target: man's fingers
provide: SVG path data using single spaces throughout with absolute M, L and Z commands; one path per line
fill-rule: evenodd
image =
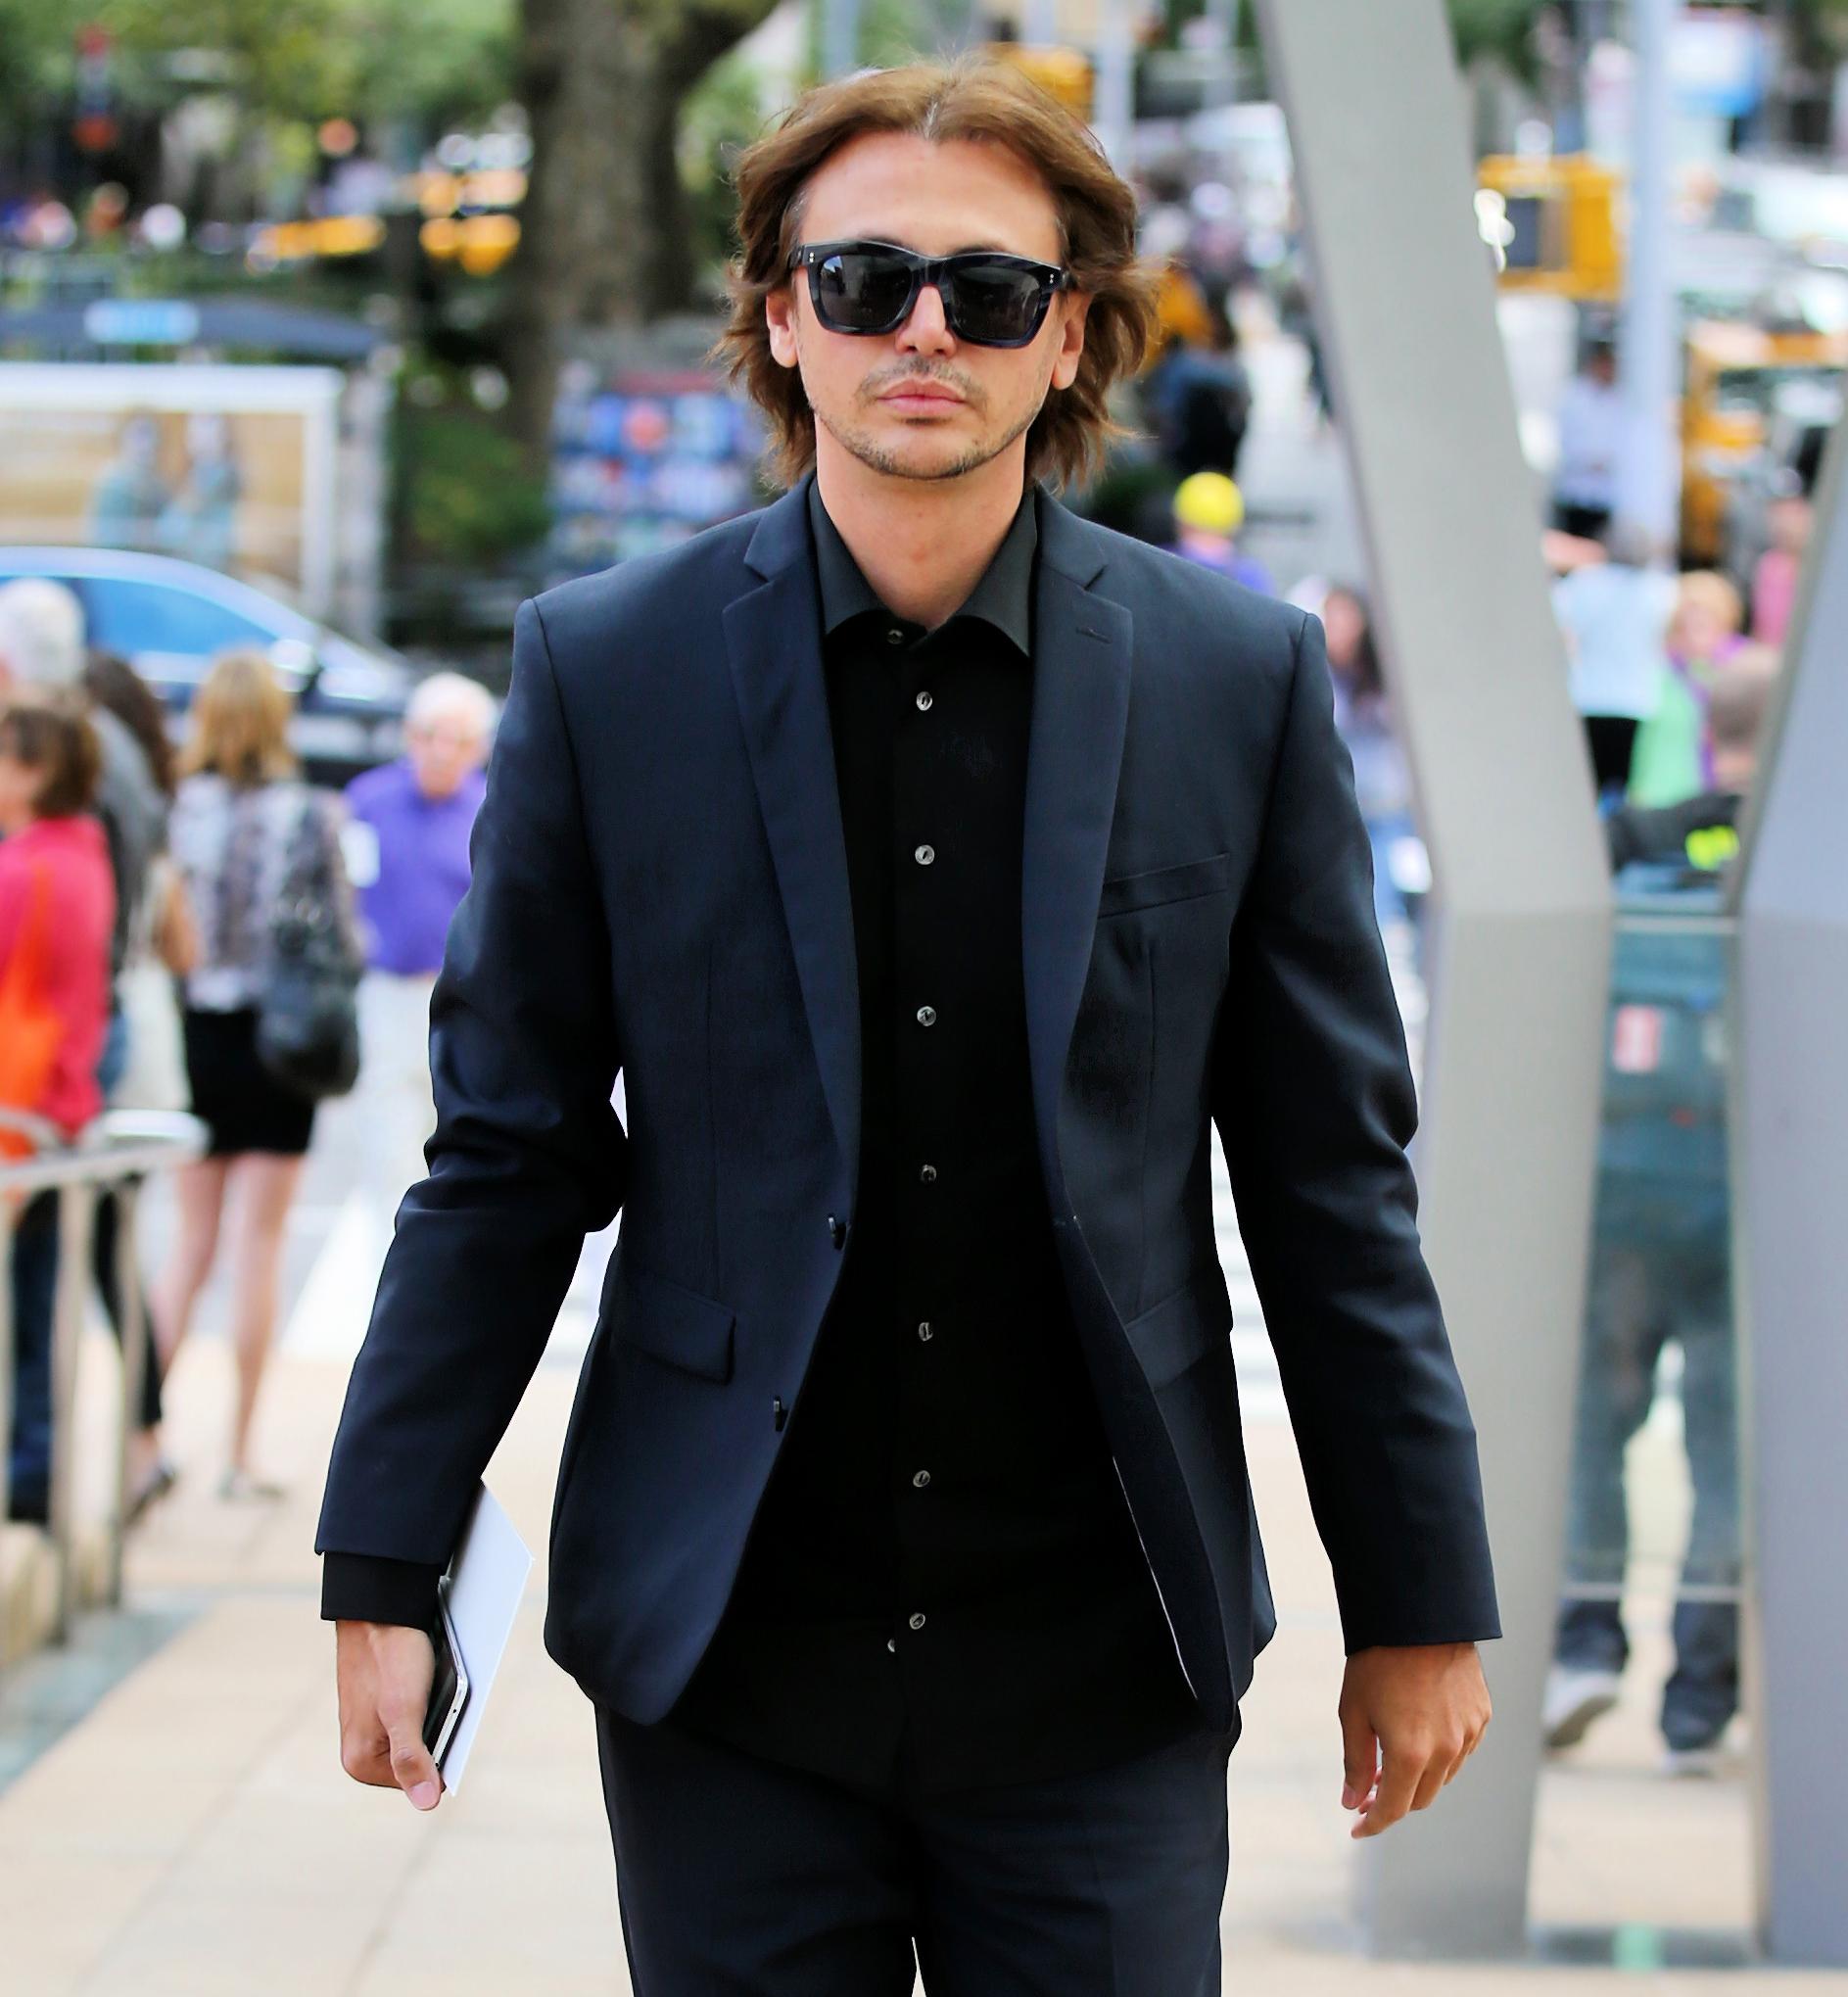
M 1415 1753 L 1389 1743 L 1385 1746 L 1378 1796 L 1350 1835 L 1356 1837 L 1377 1835 L 1406 1815 L 1425 1771 L 1429 1756 L 1422 1752 Z
M 441 1777 L 423 1742 L 421 1732 L 422 1714 L 405 1709 L 396 1710 L 387 1720 L 390 1735 L 390 1763 L 392 1780 L 404 1791 L 414 1806 L 423 1811 L 436 1808 L 442 1789 Z
M 371 1737 L 343 1738 L 341 1760 L 344 1772 L 355 1781 L 367 1785 L 387 1787 L 397 1786 L 391 1761 L 389 1738 L 380 1728 Z
M 1429 1760 L 1415 1789 L 1410 1807 L 1414 1811 L 1421 1811 L 1430 1807 L 1441 1793 L 1452 1764 L 1450 1754 L 1441 1750 Z
M 1480 1734 L 1471 1734 L 1466 1737 L 1462 1746 L 1445 1775 L 1444 1785 L 1447 1786 L 1461 1773 L 1464 1766 L 1474 1751 L 1481 1737 Z
M 1374 1784 L 1378 1767 L 1378 1740 L 1373 1729 L 1362 1714 L 1345 1708 L 1341 1713 L 1344 1752 L 1344 1785 L 1342 1807 L 1352 1810 L 1365 1802 Z
M 1481 1743 L 1487 1726 L 1471 1731 L 1466 1737 L 1464 1743 L 1445 1779 L 1446 1786 L 1460 1772 Z

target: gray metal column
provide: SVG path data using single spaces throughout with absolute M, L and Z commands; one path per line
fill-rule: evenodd
M 1475 230 L 1463 100 L 1442 0 L 1258 0 L 1265 51 L 1288 117 L 1316 272 L 1316 304 L 1340 423 L 1352 459 L 1388 676 L 1415 778 L 1441 903 L 1428 960 L 1433 990 L 1419 1170 L 1429 1253 L 1478 1424 L 1506 1640 L 1484 1652 L 1497 1713 L 1483 1749 L 1433 1809 L 1359 1846 L 1361 1913 L 1376 1953 L 1445 1955 L 1508 1952 L 1522 1945 L 1543 1684 L 1559 1585 L 1606 1002 L 1610 896 L 1587 766 L 1540 555 L 1540 496 L 1519 449 L 1516 413 L 1494 317 L 1490 262 Z
M 1755 1764 L 1759 1917 L 1765 1948 L 1780 1964 L 1848 1967 L 1848 1817 L 1842 1809 L 1837 1759 L 1848 1735 L 1848 1319 L 1842 1245 L 1848 1199 L 1848 662 L 1840 635 L 1848 623 L 1848 442 L 1838 430 L 1826 456 L 1809 563 L 1786 647 L 1779 706 L 1761 747 L 1756 794 L 1738 879 L 1732 1118 L 1736 1291 L 1741 1335 L 1748 1566 L 1744 1685 Z
M 1632 13 L 1635 57 L 1630 171 L 1626 291 L 1620 340 L 1620 387 L 1626 409 L 1624 448 L 1617 478 L 1617 515 L 1645 525 L 1659 547 L 1670 550 L 1677 541 L 1681 488 L 1680 450 L 1674 411 L 1680 355 L 1680 311 L 1670 265 L 1671 212 L 1674 200 L 1672 152 L 1674 102 L 1670 49 L 1680 0 L 1636 0 Z

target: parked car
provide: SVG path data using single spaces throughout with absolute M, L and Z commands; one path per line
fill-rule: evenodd
M 291 739 L 310 781 L 333 785 L 400 752 L 404 705 L 417 676 L 403 658 L 379 644 L 359 644 L 309 619 L 264 588 L 189 562 L 159 554 L 71 547 L 0 547 L 0 582 L 25 576 L 51 577 L 71 589 L 82 602 L 90 644 L 122 654 L 167 705 L 179 735 L 194 693 L 214 657 L 228 647 L 253 646 L 265 651 L 297 700 Z

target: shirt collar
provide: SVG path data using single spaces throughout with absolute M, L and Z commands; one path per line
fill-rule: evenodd
M 953 616 L 980 618 L 1009 639 L 1024 656 L 1030 653 L 1032 577 L 1038 538 L 1033 487 L 1029 487 L 1000 547 L 971 593 Z M 821 500 L 818 484 L 810 483 L 807 512 L 816 555 L 824 631 L 828 636 L 851 618 L 869 612 L 894 616 L 866 580 Z

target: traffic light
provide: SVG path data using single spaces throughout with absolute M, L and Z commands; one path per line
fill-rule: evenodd
M 1490 156 L 1479 163 L 1476 210 L 1480 232 L 1495 258 L 1498 285 L 1502 290 L 1545 293 L 1579 300 L 1615 302 L 1622 294 L 1623 270 L 1615 218 L 1619 180 L 1615 171 L 1585 156 L 1542 157 Z

